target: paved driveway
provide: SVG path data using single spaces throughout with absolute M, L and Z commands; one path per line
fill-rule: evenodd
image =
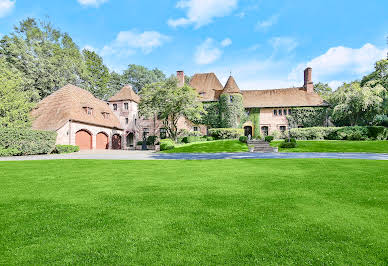
M 69 154 L 62 154 L 42 155 L 30 156 L 8 157 L 0 157 L 0 161 L 10 161 L 33 160 L 44 160 L 67 159 L 93 159 L 116 160 L 198 160 L 221 159 L 276 159 L 315 158 L 353 159 L 384 160 L 388 160 L 388 154 L 353 153 L 177 153 L 173 154 L 163 153 L 156 153 L 152 151 L 133 151 L 111 150 L 95 150 L 93 151 L 85 151 Z

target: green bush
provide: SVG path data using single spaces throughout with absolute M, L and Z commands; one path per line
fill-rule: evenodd
M 294 148 L 296 147 L 296 143 L 294 142 L 284 142 L 280 143 L 279 147 L 282 148 Z
M 174 148 L 175 146 L 175 144 L 173 140 L 169 139 L 164 139 L 160 141 L 160 150 L 162 151 L 166 150 L 170 150 Z
M 190 143 L 197 142 L 206 141 L 206 138 L 205 138 L 201 136 L 186 136 L 188 137 L 184 137 L 182 140 L 183 143 Z
M 214 137 L 210 136 L 206 136 L 206 140 L 209 141 L 213 141 L 214 139 Z
M 245 134 L 243 129 L 235 128 L 211 128 L 213 129 L 209 129 L 209 134 L 215 138 L 216 139 L 236 139 Z
M 148 136 L 146 142 L 147 145 L 154 145 L 157 138 L 157 136 Z
M 50 154 L 55 148 L 57 133 L 53 131 L 44 131 L 28 129 L 20 129 L 0 128 L 0 146 L 6 149 L 11 149 L 18 150 L 20 155 Z
M 248 137 L 244 136 L 240 136 L 239 141 L 243 143 L 247 143 L 248 139 Z
M 265 141 L 270 143 L 271 142 L 274 140 L 274 136 L 265 136 Z
M 138 141 L 137 144 L 139 146 L 141 146 L 143 143 L 143 141 Z
M 54 153 L 62 154 L 63 153 L 69 153 L 78 152 L 80 150 L 79 146 L 69 145 L 56 145 L 55 148 Z
M 20 155 L 20 151 L 14 148 L 10 148 L 6 149 L 7 148 L 0 147 L 0 157 L 13 156 Z
M 351 127 L 322 127 L 300 128 L 295 128 L 290 131 L 292 137 L 301 140 L 358 140 L 365 140 L 369 139 L 374 140 L 382 140 L 387 139 L 388 135 L 388 129 L 384 127 L 378 126 L 369 126 L 365 127 L 357 126 Z
M 204 136 L 198 131 L 188 131 L 187 129 L 183 129 L 179 131 L 179 136 L 182 137 L 195 136 L 199 137 Z

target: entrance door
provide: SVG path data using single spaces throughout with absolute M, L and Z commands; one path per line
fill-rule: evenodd
M 244 129 L 244 134 L 247 138 L 248 136 L 252 137 L 252 127 L 250 126 L 245 126 Z
M 96 139 L 96 148 L 99 149 L 108 149 L 109 147 L 109 140 L 108 135 L 102 132 L 101 132 L 97 134 Z
M 114 134 L 112 137 L 112 149 L 118 150 L 121 149 L 121 136 L 118 134 Z
M 76 139 L 75 137 L 76 142 L 76 145 L 80 147 L 80 150 L 91 150 L 92 148 L 92 136 L 88 131 L 84 130 L 81 130 L 76 133 Z
M 268 131 L 269 133 L 268 128 L 267 126 L 262 126 L 261 129 L 262 133 L 264 136 L 268 136 Z
M 126 138 L 126 142 L 127 148 L 133 147 L 134 141 L 134 135 L 133 133 L 129 133 Z

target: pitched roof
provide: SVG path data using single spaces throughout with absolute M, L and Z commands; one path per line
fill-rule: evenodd
M 46 130 L 56 130 L 62 127 L 69 120 L 111 128 L 121 128 L 120 123 L 107 104 L 107 103 L 96 98 L 89 92 L 73 85 L 69 84 L 62 88 L 40 101 L 35 109 L 31 113 L 32 117 L 34 118 L 32 127 L 35 129 Z M 92 114 L 88 115 L 84 108 L 85 107 L 93 108 Z M 106 119 L 103 115 L 103 113 L 108 113 L 109 115 Z
M 223 86 L 214 73 L 202 73 L 200 74 L 195 74 L 192 78 L 190 82 L 190 86 L 196 89 L 196 90 L 200 95 L 201 101 L 214 101 L 218 100 L 219 95 L 218 90 L 220 93 L 223 89 Z
M 223 93 L 241 93 L 241 92 L 234 78 L 232 77 L 234 76 L 230 76 L 224 88 Z
M 248 108 L 253 107 L 261 107 L 259 108 L 268 107 L 301 107 L 324 106 L 329 105 L 316 93 L 309 93 L 302 87 L 299 88 L 274 89 L 272 90 L 245 90 L 241 91 L 243 97 L 244 107 Z
M 140 102 L 140 98 L 133 90 L 131 85 L 126 85 L 117 93 L 108 100 L 109 102 L 114 101 L 127 101 L 125 100 L 132 101 L 138 103 Z

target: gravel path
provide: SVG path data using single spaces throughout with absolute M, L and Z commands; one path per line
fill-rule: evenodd
M 76 159 L 93 159 L 116 160 L 198 160 L 221 159 L 281 159 L 322 158 L 345 159 L 356 159 L 379 160 L 388 160 L 388 154 L 358 153 L 174 153 L 157 153 L 150 151 L 139 151 L 105 150 L 96 150 L 94 151 L 82 151 L 77 153 L 67 154 L 38 155 L 32 156 L 4 157 L 0 157 L 0 161 L 13 161 L 36 160 Z

